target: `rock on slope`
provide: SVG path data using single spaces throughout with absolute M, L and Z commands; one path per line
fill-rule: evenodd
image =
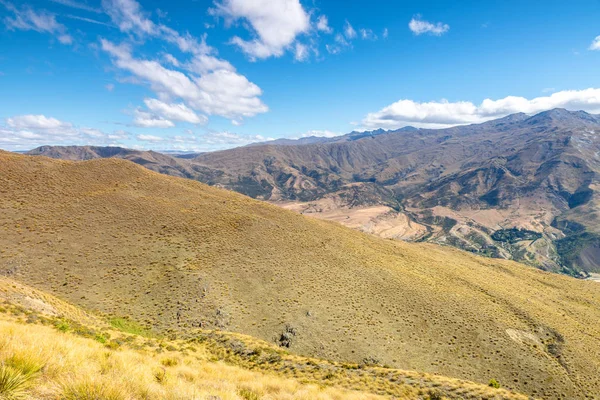
M 492 378 L 517 391 L 546 398 L 582 398 L 600 392 L 598 341 L 600 334 L 600 285 L 533 269 L 511 262 L 481 258 L 448 248 L 384 240 L 323 221 L 312 219 L 230 192 L 189 180 L 157 174 L 127 161 L 112 159 L 72 162 L 0 153 L 0 272 L 88 308 L 120 316 L 128 316 L 158 331 L 184 334 L 197 327 L 231 330 L 286 345 L 296 353 L 340 360 L 373 362 L 486 383 Z

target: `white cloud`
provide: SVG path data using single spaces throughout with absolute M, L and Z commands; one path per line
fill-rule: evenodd
M 159 62 L 133 58 L 130 47 L 123 45 L 117 45 L 102 39 L 102 49 L 111 55 L 116 66 L 132 73 L 137 77 L 150 84 L 151 88 L 161 96 L 183 99 L 191 109 L 202 111 L 210 115 L 217 115 L 232 119 L 244 117 L 250 117 L 268 111 L 267 106 L 263 104 L 259 97 L 263 94 L 260 88 L 245 77 L 232 70 L 220 69 L 208 72 L 199 77 L 186 75 L 182 72 L 169 69 L 162 66 Z
M 111 24 L 96 20 L 84 17 L 77 16 L 75 15 L 65 14 L 64 16 L 69 18 L 72 19 L 86 22 L 91 23 L 96 25 L 100 25 L 109 27 L 113 28 L 114 26 Z
M 298 61 L 306 61 L 309 55 L 309 51 L 307 46 L 299 42 L 296 43 L 295 52 L 295 59 Z
M 99 8 L 92 7 L 83 2 L 80 2 L 72 0 L 51 0 L 52 2 L 63 5 L 69 7 L 95 13 L 100 13 L 102 12 Z
M 592 43 L 589 48 L 591 50 L 600 50 L 600 35 L 596 37 Z
M 79 130 L 81 133 L 87 136 L 98 138 L 105 137 L 106 135 L 105 133 L 98 129 L 94 128 L 86 128 L 84 127 Z
M 171 54 L 167 53 L 166 52 L 163 56 L 165 62 L 176 67 L 179 67 L 180 65 L 179 61 Z
M 345 22 L 344 31 L 344 35 L 345 35 L 347 39 L 354 39 L 357 35 L 356 31 L 355 30 L 349 22 L 349 21 L 346 20 Z
M 334 40 L 335 44 L 327 44 L 326 46 L 326 50 L 331 54 L 338 54 L 340 53 L 347 48 L 348 48 L 352 47 L 351 43 L 347 41 L 345 37 L 340 33 L 339 33 L 335 35 Z
M 182 103 L 176 104 L 168 104 L 156 99 L 151 99 L 147 98 L 144 101 L 149 110 L 169 120 L 173 120 L 187 122 L 194 124 L 203 124 L 207 122 L 207 117 L 203 115 L 199 115 Z
M 226 70 L 234 72 L 235 69 L 228 61 L 216 58 L 216 57 L 206 54 L 199 54 L 194 56 L 191 60 L 183 66 L 189 71 L 200 75 L 208 73 L 213 71 L 220 70 Z
M 140 110 L 139 108 L 134 111 L 134 118 L 133 122 L 135 126 L 146 128 L 170 128 L 176 126 L 173 122 L 155 114 Z
M 226 131 L 221 132 L 209 132 L 202 135 L 197 138 L 197 142 L 200 144 L 215 146 L 222 148 L 245 145 L 253 143 L 267 141 L 273 139 L 258 135 L 243 135 Z
M 41 115 L 22 115 L 9 118 L 6 121 L 9 127 L 21 130 L 42 129 L 72 129 L 72 124 L 58 120 L 58 119 Z
M 330 34 L 334 31 L 333 30 L 329 25 L 327 16 L 323 15 L 322 15 L 318 17 L 316 25 L 317 30 L 325 33 Z
M 141 141 L 150 142 L 154 142 L 152 143 L 159 142 L 160 142 L 164 140 L 163 138 L 158 136 L 153 135 L 139 134 L 141 135 L 137 135 L 136 138 Z
M 113 134 L 108 134 L 108 139 L 113 140 L 123 140 L 128 139 L 131 137 L 131 133 L 128 132 L 123 130 L 117 130 L 112 133 Z
M 141 9 L 140 4 L 133 0 L 102 0 L 102 5 L 106 13 L 110 16 L 112 21 L 118 26 L 121 31 L 126 32 L 134 32 L 140 34 L 144 34 L 153 35 L 157 34 L 158 28 L 147 16 Z
M 0 148 L 12 150 L 28 150 L 43 145 L 107 145 L 113 143 L 114 140 L 120 140 L 125 138 L 121 133 L 121 131 L 117 131 L 112 134 L 107 134 L 100 130 L 95 128 L 85 127 L 78 127 L 69 122 L 65 122 L 52 117 L 47 117 L 43 115 L 21 115 L 12 117 L 6 119 L 4 127 L 0 123 Z
M 342 135 L 342 133 L 329 131 L 330 130 L 311 130 L 301 135 L 301 137 L 323 137 L 330 138 Z
M 72 44 L 73 40 L 71 36 L 67 32 L 67 28 L 62 24 L 56 21 L 56 15 L 43 10 L 37 11 L 26 5 L 19 9 L 10 3 L 0 0 L 0 4 L 4 5 L 13 15 L 5 17 L 4 22 L 8 30 L 31 30 L 42 33 L 48 33 L 53 35 L 63 44 Z
M 361 38 L 364 40 L 377 40 L 377 37 L 371 29 L 364 29 L 364 28 L 359 30 Z
M 123 32 L 132 33 L 140 37 L 148 36 L 160 38 L 179 47 L 182 52 L 197 54 L 211 53 L 212 49 L 205 43 L 204 38 L 200 41 L 193 37 L 188 33 L 181 35 L 176 31 L 162 24 L 157 24 L 149 19 L 149 13 L 143 11 L 139 3 L 134 0 L 102 0 L 102 6 L 105 11 L 110 17 L 113 23 Z
M 450 29 L 449 25 L 439 22 L 434 24 L 430 22 L 421 19 L 421 15 L 417 15 L 411 19 L 408 25 L 410 30 L 416 35 L 419 35 L 427 33 L 432 34 L 430 35 L 440 36 L 445 33 Z
M 231 38 L 231 43 L 235 44 L 252 59 L 263 59 L 274 56 L 279 58 L 294 42 L 298 35 L 308 31 L 310 24 L 310 17 L 298 0 L 255 0 L 251 1 L 243 0 L 222 0 L 215 3 L 215 7 L 209 11 L 214 15 L 224 17 L 228 24 L 238 20 L 248 21 L 256 38 L 249 40 L 245 40 L 237 36 Z
M 384 28 L 382 35 L 382 36 L 384 39 L 388 38 L 389 34 L 388 28 Z
M 572 90 L 556 92 L 549 96 L 527 99 L 522 97 L 510 96 L 497 100 L 486 99 L 478 106 L 469 101 L 449 102 L 445 100 L 421 103 L 410 100 L 401 100 L 394 103 L 377 112 L 369 113 L 361 122 L 362 127 L 366 129 L 373 129 L 380 128 L 393 129 L 408 125 L 427 128 L 442 128 L 450 126 L 473 123 L 479 123 L 498 118 L 514 113 L 521 112 L 531 114 L 555 108 L 565 108 L 571 110 L 582 110 L 592 113 L 600 113 L 600 89 L 591 88 L 583 90 Z

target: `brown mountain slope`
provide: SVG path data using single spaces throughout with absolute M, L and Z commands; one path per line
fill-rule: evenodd
M 588 255 L 600 251 L 600 198 L 596 189 L 600 182 L 600 116 L 558 109 L 531 116 L 517 114 L 487 123 L 439 130 L 402 129 L 394 132 L 376 131 L 330 139 L 264 144 L 205 154 L 186 160 L 169 157 L 162 164 L 138 162 L 156 171 L 189 178 L 224 187 L 310 215 L 339 222 L 348 226 L 385 237 L 450 245 L 483 255 L 518 260 L 543 269 L 579 276 L 588 272 L 600 272 L 600 263 Z M 68 148 L 44 148 L 33 153 L 62 158 L 77 158 L 80 150 Z
M 122 316 L 127 315 L 159 331 L 186 333 L 198 326 L 236 331 L 289 346 L 296 353 L 340 360 L 377 363 L 487 383 L 491 378 L 519 391 L 546 398 L 583 398 L 600 392 L 598 340 L 600 336 L 600 285 L 551 274 L 510 262 L 481 258 L 446 248 L 384 240 L 326 222 L 309 218 L 233 193 L 191 181 L 157 174 L 126 161 L 111 159 L 71 162 L 0 153 L 0 272 L 91 309 Z

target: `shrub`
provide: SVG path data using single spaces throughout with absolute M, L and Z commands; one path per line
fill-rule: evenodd
M 495 388 L 500 388 L 500 383 L 495 379 L 491 379 L 489 382 L 488 386 Z
M 64 321 L 60 320 L 62 321 L 57 321 L 55 324 L 55 326 L 58 330 L 62 332 L 68 332 L 66 331 L 70 330 L 70 325 L 65 321 Z

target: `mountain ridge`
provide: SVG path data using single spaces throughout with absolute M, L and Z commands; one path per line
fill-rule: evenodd
M 600 387 L 596 372 L 600 359 L 587 350 L 600 338 L 600 285 L 529 268 L 512 262 L 482 258 L 452 248 L 385 240 L 324 221 L 306 217 L 238 194 L 185 179 L 158 174 L 124 159 L 99 159 L 77 162 L 0 153 L 3 169 L 0 178 L 0 248 L 0 273 L 85 307 L 118 317 L 127 316 L 156 331 L 184 336 L 197 328 L 230 330 L 274 342 L 298 354 L 355 362 L 372 360 L 398 368 L 416 370 L 485 383 L 497 378 L 505 387 L 543 398 L 583 398 Z
M 187 159 L 170 160 L 177 166 L 163 166 L 150 162 L 145 165 L 156 171 L 189 178 L 232 190 L 320 218 L 331 219 L 365 231 L 405 240 L 431 241 L 440 244 L 447 244 L 490 256 L 515 259 L 544 269 L 578 276 L 600 271 L 600 264 L 578 254 L 592 251 L 600 245 L 600 217 L 596 217 L 600 204 L 597 187 L 600 181 L 600 164 L 597 157 L 600 152 L 600 117 L 586 113 L 555 109 L 531 116 L 521 113 L 482 123 L 437 130 L 419 129 L 380 132 L 353 140 L 341 138 L 331 142 L 290 145 L 262 144 L 203 154 Z M 573 233 L 561 231 L 560 226 L 579 224 L 594 237 L 585 248 L 564 252 L 559 242 Z M 542 235 L 541 240 L 506 243 L 493 240 L 494 231 L 522 228 Z

